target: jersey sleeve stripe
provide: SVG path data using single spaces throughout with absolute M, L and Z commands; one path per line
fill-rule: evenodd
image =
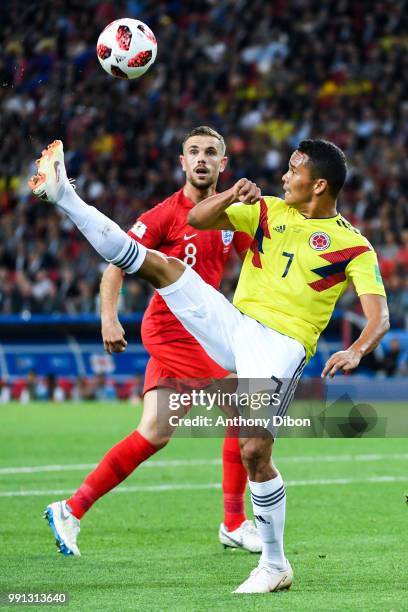
M 313 290 L 320 292 L 332 287 L 339 283 L 344 282 L 346 279 L 345 271 L 349 263 L 358 256 L 370 250 L 368 246 L 358 246 L 344 249 L 319 255 L 331 264 L 317 268 L 311 270 L 313 272 L 321 277 L 321 279 L 308 284 Z
M 261 197 L 260 204 L 260 212 L 258 228 L 257 228 L 254 239 L 250 247 L 253 253 L 252 263 L 255 267 L 262 268 L 262 265 L 260 257 L 260 253 L 263 253 L 263 241 L 264 237 L 271 239 L 271 237 L 268 225 L 268 209 L 265 200 Z
M 329 252 L 325 254 L 321 254 L 320 256 L 330 262 L 334 263 L 346 261 L 348 263 L 353 259 L 359 255 L 364 253 L 370 250 L 369 246 L 362 245 L 360 246 L 351 247 L 335 251 Z

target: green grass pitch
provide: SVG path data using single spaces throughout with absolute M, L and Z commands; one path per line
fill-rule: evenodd
M 287 484 L 286 553 L 294 568 L 295 580 L 292 591 L 276 594 L 239 596 L 230 594 L 257 564 L 257 556 L 241 551 L 222 550 L 216 535 L 222 513 L 220 452 L 222 439 L 175 439 L 163 451 L 152 458 L 150 467 L 142 466 L 121 487 L 122 493 L 111 493 L 99 501 L 83 519 L 79 544 L 83 556 L 78 559 L 57 554 L 51 532 L 41 517 L 46 504 L 65 497 L 80 484 L 88 469 L 80 464 L 95 464 L 106 450 L 135 427 L 141 409 L 125 404 L 14 404 L 0 406 L 0 591 L 67 591 L 70 596 L 69 610 L 173 610 L 188 611 L 223 610 L 338 611 L 391 611 L 408 610 L 406 544 L 408 512 L 404 494 L 408 493 L 408 448 L 404 439 L 322 440 L 279 439 L 275 447 L 275 459 Z M 9 468 L 61 465 L 61 469 L 17 472 Z

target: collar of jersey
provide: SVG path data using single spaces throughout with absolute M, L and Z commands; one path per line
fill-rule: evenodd
M 183 204 L 187 205 L 190 208 L 192 208 L 197 205 L 188 197 L 184 194 L 184 185 L 179 191 L 180 196 L 182 200 Z M 213 195 L 214 195 L 218 194 L 217 190 Z
M 314 220 L 323 221 L 327 221 L 339 218 L 341 217 L 341 213 L 337 213 L 335 216 L 329 217 L 325 217 L 321 218 L 317 217 L 311 218 L 307 217 L 300 212 L 293 206 L 288 205 L 290 206 L 288 207 L 293 209 L 298 215 L 302 217 L 302 220 L 309 221 Z
M 184 187 L 179 190 L 180 199 L 182 204 L 183 205 L 189 208 L 193 208 L 195 205 L 193 201 L 184 194 Z
M 299 213 L 303 218 L 303 220 L 309 221 L 313 220 L 326 221 L 336 219 L 341 217 L 341 215 L 342 214 L 338 213 L 334 216 L 330 217 L 319 218 L 317 217 L 309 218 L 299 212 Z

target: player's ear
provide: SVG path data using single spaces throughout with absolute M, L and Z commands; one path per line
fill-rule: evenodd
M 226 166 L 228 162 L 228 157 L 224 156 L 221 161 L 220 166 L 220 173 L 222 173 L 225 169 Z
M 179 158 L 181 166 L 184 172 L 186 172 L 185 160 L 184 155 L 180 155 Z
M 328 191 L 328 183 L 326 179 L 320 178 L 315 181 L 314 187 L 314 191 L 316 195 L 322 195 L 327 189 Z

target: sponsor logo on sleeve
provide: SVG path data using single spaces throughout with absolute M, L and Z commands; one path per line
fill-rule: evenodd
M 139 221 L 137 221 L 132 227 L 130 230 L 136 237 L 141 238 L 143 237 L 147 229 L 147 227 L 143 222 Z
M 383 281 L 379 266 L 377 264 L 374 265 L 374 270 L 377 283 L 383 285 Z

